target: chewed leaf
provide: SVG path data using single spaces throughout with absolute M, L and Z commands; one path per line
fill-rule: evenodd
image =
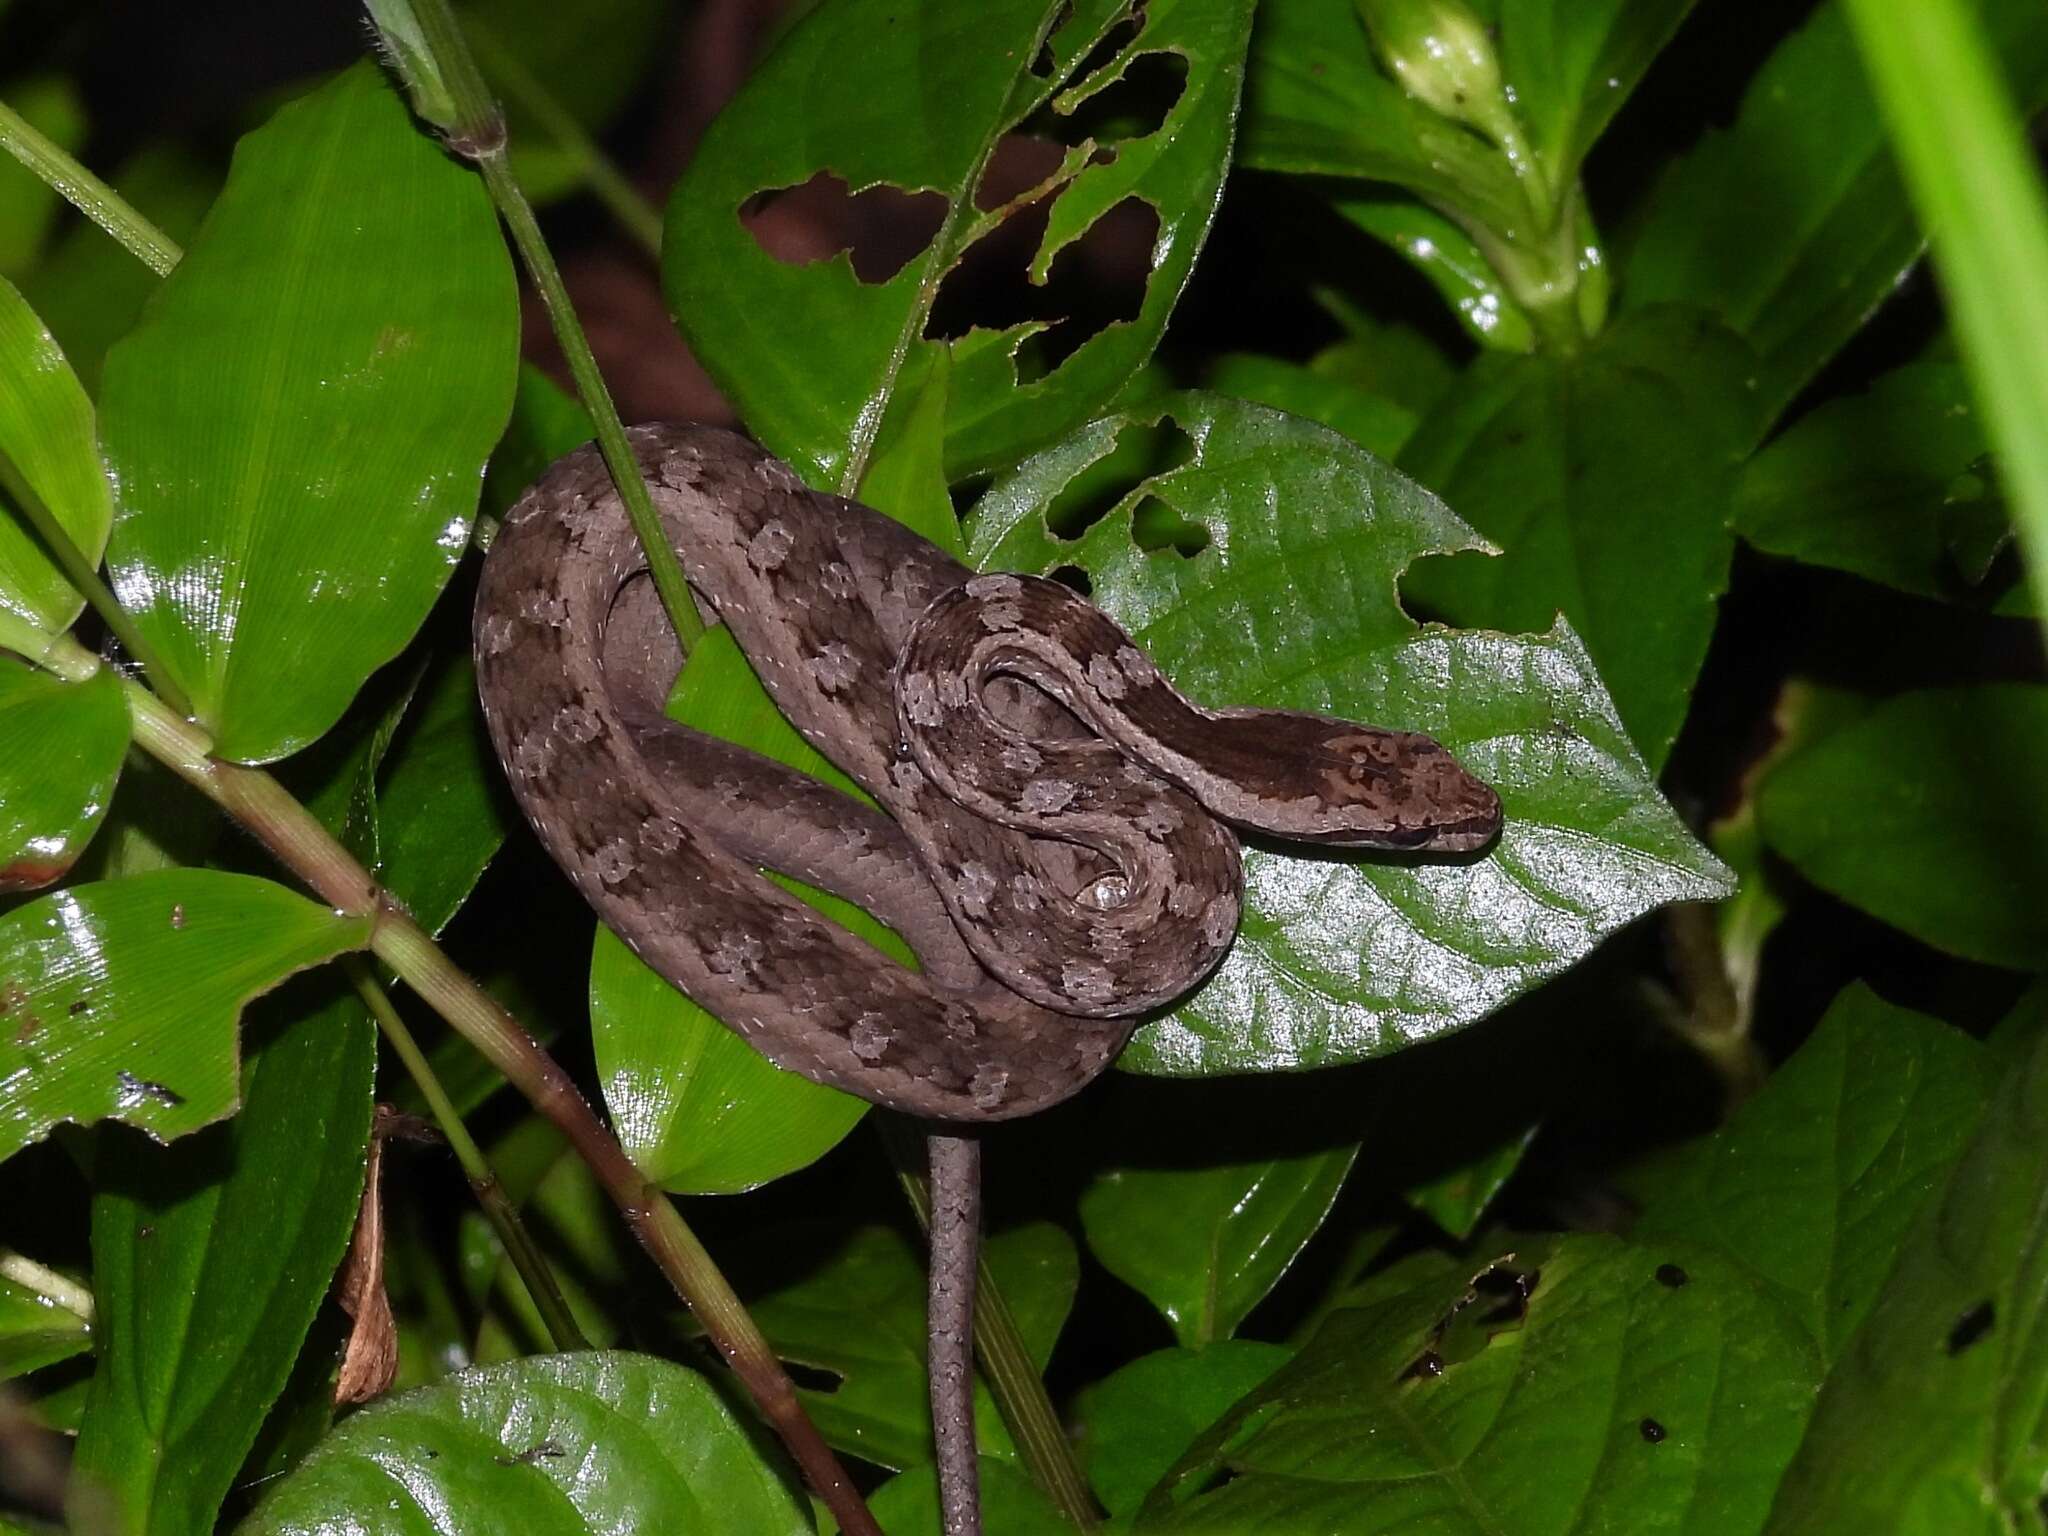
M 1578 960 L 1613 930 L 1665 902 L 1714 899 L 1730 889 L 1728 871 L 1687 832 L 1629 741 L 1577 636 L 1562 621 L 1546 636 L 1418 629 L 1400 608 L 1395 581 L 1422 554 L 1485 547 L 1437 498 L 1326 428 L 1243 402 L 1193 394 L 1089 425 L 991 488 L 969 520 L 971 560 L 985 568 L 1084 571 L 1091 592 L 1198 702 L 1310 709 L 1433 734 L 1503 795 L 1508 821 L 1499 843 L 1475 862 L 1370 861 L 1261 846 L 1247 852 L 1247 910 L 1236 946 L 1211 983 L 1172 1015 L 1142 1028 L 1121 1063 L 1132 1070 L 1176 1075 L 1325 1066 L 1376 1056 L 1473 1022 Z M 1166 417 L 1186 436 L 1186 452 L 1070 539 L 1052 531 L 1070 515 L 1061 494 L 1127 432 L 1151 430 Z M 1147 510 L 1169 507 L 1182 529 L 1159 548 L 1140 547 Z
M 1250 19 L 1249 0 L 1193 0 L 1149 7 L 1126 0 L 941 0 L 910 7 L 883 0 L 836 0 L 798 22 L 715 124 L 670 204 L 663 282 L 672 309 L 698 355 L 755 433 L 818 487 L 853 492 L 888 420 L 907 408 L 944 350 L 954 361 L 945 458 L 952 477 L 1005 462 L 1083 421 L 1139 368 L 1155 346 L 1212 219 L 1229 156 Z M 1063 251 L 1119 222 L 1149 234 L 1140 289 L 1108 313 L 1082 314 L 1059 287 Z M 1026 232 L 1016 291 L 995 331 L 951 319 L 945 280 L 962 264 L 1017 253 L 995 235 Z M 840 235 L 857 208 L 901 204 L 886 250 Z
M 232 1112 L 237 1098 L 237 1027 L 243 1005 L 295 972 L 366 944 L 370 919 L 334 912 L 264 879 L 212 870 L 177 869 L 72 887 L 26 904 L 0 918 L 0 1162 L 61 1123 L 118 1119 L 168 1141 Z

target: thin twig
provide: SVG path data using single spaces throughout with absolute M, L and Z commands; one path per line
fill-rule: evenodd
M 179 247 L 138 213 L 110 187 L 0 101 L 0 146 L 107 232 L 159 276 L 167 275 L 183 256 Z

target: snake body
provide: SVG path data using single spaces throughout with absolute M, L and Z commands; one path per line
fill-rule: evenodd
M 628 434 L 644 480 L 699 603 L 731 630 L 782 713 L 880 803 L 875 811 L 757 754 L 666 719 L 662 706 L 681 659 L 615 487 L 594 447 L 559 461 L 510 510 L 483 565 L 473 627 L 482 706 L 515 795 L 542 842 L 604 921 L 646 962 L 781 1066 L 879 1103 L 940 1122 L 989 1122 L 1032 1113 L 1070 1096 L 1109 1065 L 1139 1016 L 1198 985 L 1229 948 L 1241 911 L 1238 841 L 1221 817 L 1289 839 L 1446 853 L 1482 848 L 1500 827 L 1499 799 L 1429 737 L 1294 712 L 1200 709 L 1183 699 L 1115 623 L 1057 582 L 1016 575 L 978 576 L 933 545 L 861 504 L 807 489 L 788 468 L 737 434 L 662 424 Z M 896 930 L 919 956 L 919 973 L 901 967 L 763 878 L 765 866 L 856 901 Z M 934 1166 L 973 1168 L 957 1141 L 934 1143 Z M 971 1198 L 949 1226 L 972 1228 Z

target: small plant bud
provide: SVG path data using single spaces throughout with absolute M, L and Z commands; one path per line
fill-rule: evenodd
M 1444 117 L 1466 123 L 1494 137 L 1508 110 L 1495 48 L 1486 26 L 1461 0 L 1353 0 L 1374 45 L 1389 71 L 1408 93 Z

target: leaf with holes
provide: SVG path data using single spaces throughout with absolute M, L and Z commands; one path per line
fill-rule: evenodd
M 532 1358 L 467 1372 L 368 1407 L 339 1426 L 238 1525 L 239 1536 L 297 1536 L 349 1532 L 365 1536 L 426 1536 L 457 1520 L 465 1529 L 519 1531 L 525 1536 L 589 1536 L 618 1531 L 701 1533 L 705 1536 L 799 1536 L 812 1530 L 807 1508 L 708 1381 L 692 1371 L 648 1356 L 597 1351 Z
M 1251 9 L 1250 0 L 1061 4 L 1048 0 L 827 0 L 795 25 L 712 127 L 669 205 L 663 281 L 671 308 L 699 357 L 757 436 L 817 487 L 852 494 L 892 413 L 908 410 L 941 349 L 952 354 L 945 464 L 950 478 L 1005 463 L 1085 419 L 1137 371 L 1155 347 L 1213 217 L 1229 157 Z M 948 337 L 948 275 L 1040 221 L 1014 323 Z M 1096 232 L 1142 250 L 1143 291 L 1113 313 L 1060 313 L 1069 297 L 1055 280 L 1080 257 L 1073 243 Z M 844 249 L 843 229 L 863 216 L 863 200 L 896 199 L 936 228 L 916 251 Z
M 245 1004 L 293 973 L 367 944 L 370 920 L 329 910 L 264 879 L 212 870 L 178 869 L 79 885 L 26 903 L 0 917 L 0 1162 L 64 1121 L 122 1120 L 166 1141 L 231 1114 L 237 1099 L 238 1024 Z
M 1324 1066 L 1379 1055 L 1472 1022 L 1581 958 L 1609 932 L 1663 903 L 1726 895 L 1728 873 L 1683 827 L 1629 741 L 1578 638 L 1567 625 L 1534 637 L 1417 628 L 1397 602 L 1398 573 L 1423 554 L 1485 547 L 1437 498 L 1323 427 L 1242 402 L 1197 395 L 1095 422 L 999 481 L 975 508 L 969 527 L 972 563 L 986 569 L 1084 570 L 1093 595 L 1197 702 L 1303 708 L 1433 733 L 1503 794 L 1508 822 L 1500 842 L 1476 862 L 1401 862 L 1249 850 L 1246 916 L 1236 945 L 1210 984 L 1173 1014 L 1141 1029 L 1121 1063 L 1137 1071 L 1186 1074 Z M 1090 527 L 1066 538 L 1062 491 L 1127 432 L 1170 417 L 1184 437 L 1182 462 L 1144 480 Z M 1183 529 L 1176 548 L 1200 542 L 1195 555 L 1141 549 L 1132 531 L 1145 516 Z

